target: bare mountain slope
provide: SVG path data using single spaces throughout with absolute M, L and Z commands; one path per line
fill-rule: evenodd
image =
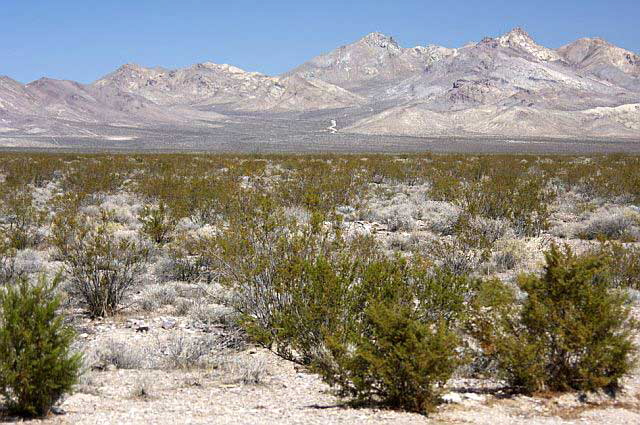
M 558 49 L 558 52 L 566 62 L 572 65 L 579 75 L 592 76 L 633 90 L 640 91 L 640 56 L 627 50 L 615 46 L 599 38 L 583 38 Z
M 640 140 L 640 56 L 599 39 L 585 37 L 556 50 L 541 46 L 522 29 L 516 28 L 508 33 L 457 48 L 434 46 L 403 48 L 391 37 L 378 33 L 372 33 L 354 42 L 317 57 L 280 76 L 272 76 L 246 71 L 230 65 L 205 62 L 180 69 L 148 68 L 128 63 L 90 85 L 44 78 L 25 85 L 6 77 L 0 77 L 0 131 L 3 135 L 40 134 L 44 136 L 96 134 L 95 127 L 121 134 L 123 128 L 149 129 L 169 128 L 194 140 L 212 135 L 237 143 L 238 134 L 249 134 L 241 140 L 255 140 L 264 126 L 273 126 L 292 138 L 301 131 L 307 137 L 339 133 L 356 138 L 361 134 L 398 135 L 421 137 L 462 135 L 467 137 L 484 136 L 581 138 L 586 137 Z
M 433 63 L 428 70 L 387 89 L 385 95 L 398 105 L 375 116 L 365 118 L 344 130 L 370 134 L 400 134 L 418 136 L 441 134 L 481 134 L 511 136 L 521 135 L 567 137 L 591 136 L 596 137 L 636 137 L 640 135 L 637 127 L 622 125 L 637 115 L 635 105 L 640 103 L 640 91 L 630 84 L 626 73 L 623 78 L 609 72 L 606 78 L 596 72 L 576 73 L 577 63 L 589 70 L 584 57 L 576 59 L 578 54 L 570 55 L 566 49 L 552 50 L 538 45 L 520 28 L 496 38 L 485 38 L 481 42 L 458 49 L 455 54 Z M 593 114 L 586 111 L 600 107 L 607 109 L 607 114 Z M 617 61 L 609 60 L 607 69 L 612 68 Z M 576 62 L 570 63 L 567 57 L 572 57 Z
M 441 59 L 455 54 L 457 50 L 436 46 L 401 48 L 393 38 L 380 33 L 372 33 L 353 43 L 339 48 L 331 52 L 317 57 L 287 73 L 308 77 L 314 77 L 359 93 L 371 94 L 376 88 L 393 83 L 423 72 L 431 64 Z
M 356 95 L 326 82 L 306 80 L 299 77 L 271 77 L 255 72 L 248 72 L 226 64 L 221 65 L 206 62 L 186 68 L 174 70 L 166 70 L 159 68 L 145 68 L 135 65 L 126 65 L 94 83 L 93 86 L 99 88 L 114 87 L 125 92 L 135 94 L 160 105 L 180 105 L 201 108 L 223 105 L 231 109 L 250 110 L 304 110 L 354 106 L 363 103 L 363 99 Z
M 85 130 L 85 126 L 106 125 L 141 127 L 153 125 L 193 125 L 199 121 L 214 121 L 224 119 L 222 115 L 212 112 L 204 112 L 189 108 L 160 106 L 140 96 L 120 90 L 114 87 L 96 87 L 71 81 L 42 78 L 25 85 L 4 77 L 0 82 L 0 127 L 15 130 L 22 130 L 30 134 L 69 135 L 79 135 L 94 134 Z

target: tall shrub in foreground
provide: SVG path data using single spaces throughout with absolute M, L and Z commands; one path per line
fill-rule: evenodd
M 313 364 L 313 369 L 318 372 L 327 383 L 337 388 L 339 396 L 348 397 L 355 403 L 377 403 L 390 407 L 427 414 L 438 403 L 442 389 L 460 363 L 460 358 L 456 351 L 461 341 L 455 330 L 448 327 L 445 321 L 422 321 L 413 307 L 389 301 L 373 303 L 365 309 L 363 320 L 351 331 L 343 335 L 337 334 L 327 335 L 326 345 L 327 354 L 317 359 Z
M 386 258 L 372 240 L 364 238 L 346 241 L 338 233 L 324 232 L 320 226 L 302 226 L 275 221 L 276 214 L 270 215 L 222 237 L 218 246 L 222 248 L 216 256 L 223 265 L 223 282 L 235 292 L 234 306 L 241 315 L 244 327 L 255 340 L 283 357 L 309 366 L 344 397 L 356 403 L 371 403 L 425 413 L 438 402 L 440 391 L 459 363 L 457 349 L 461 343 L 459 324 L 466 315 L 468 299 L 475 289 L 474 282 L 464 276 L 433 268 L 419 258 L 409 261 L 398 257 Z
M 81 364 L 80 354 L 73 354 L 70 347 L 74 337 L 73 330 L 64 324 L 62 315 L 55 313 L 61 301 L 54 293 L 59 278 L 48 283 L 43 276 L 36 285 L 31 285 L 25 278 L 14 284 L 6 285 L 6 290 L 0 292 L 0 393 L 4 398 L 9 412 L 24 416 L 46 416 L 53 405 L 66 393 L 70 391 L 77 380 Z
M 498 281 L 486 282 L 479 295 L 480 313 L 473 328 L 486 353 L 497 361 L 498 369 L 511 386 L 520 391 L 528 393 L 538 391 L 594 390 L 600 388 L 616 388 L 622 378 L 633 366 L 635 348 L 631 339 L 637 324 L 631 319 L 626 292 L 617 288 L 602 257 L 590 254 L 578 257 L 568 247 L 563 250 L 554 245 L 546 254 L 546 266 L 542 276 L 532 275 L 521 275 L 518 284 L 527 297 L 519 306 L 513 291 Z

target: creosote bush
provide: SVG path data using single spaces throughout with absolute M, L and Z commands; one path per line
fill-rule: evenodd
M 479 311 L 472 329 L 486 354 L 497 362 L 499 372 L 514 389 L 527 393 L 542 391 L 590 390 L 618 387 L 620 379 L 633 367 L 635 349 L 631 339 L 636 326 L 630 316 L 626 293 L 615 288 L 602 257 L 594 255 L 577 256 L 567 247 L 564 251 L 554 245 L 546 255 L 546 266 L 543 276 L 521 275 L 518 286 L 527 296 L 519 306 L 512 289 L 497 281 L 486 282 L 476 298 Z
M 56 313 L 61 301 L 54 293 L 59 280 L 59 277 L 48 283 L 43 276 L 37 284 L 32 285 L 26 279 L 7 285 L 5 289 L 0 291 L 0 393 L 4 398 L 10 413 L 31 417 L 46 416 L 52 407 L 65 394 L 71 391 L 77 381 L 81 365 L 81 356 L 71 352 L 71 346 L 74 336 L 73 330 L 64 324 L 62 316 Z
M 418 258 L 408 261 L 399 257 L 387 258 L 372 241 L 364 239 L 349 241 L 319 225 L 300 226 L 295 223 L 287 223 L 277 211 L 264 211 L 242 227 L 222 236 L 218 258 L 229 271 L 224 274 L 224 283 L 234 289 L 236 296 L 235 307 L 241 315 L 243 326 L 255 340 L 285 358 L 308 365 L 344 396 L 355 402 L 376 403 L 425 413 L 437 403 L 440 390 L 460 362 L 456 350 L 460 343 L 459 327 L 466 316 L 468 302 L 477 285 L 475 281 L 432 266 Z
M 640 290 L 640 248 L 636 246 L 626 246 L 620 243 L 610 241 L 601 244 L 595 252 L 603 257 L 603 259 L 609 269 L 613 285 L 618 288 L 626 288 Z
M 157 207 L 153 206 L 145 206 L 142 210 L 139 217 L 142 224 L 142 231 L 157 244 L 162 244 L 169 242 L 171 233 L 174 229 L 176 225 L 176 221 L 169 212 L 167 206 L 161 202 Z
M 39 228 L 44 222 L 44 216 L 43 212 L 34 206 L 31 191 L 28 187 L 20 187 L 5 193 L 4 196 L 0 196 L 0 233 L 4 235 L 10 247 L 19 250 L 35 246 L 43 240 Z
M 92 317 L 101 317 L 113 314 L 120 308 L 123 301 L 136 284 L 145 267 L 149 251 L 147 244 L 131 235 L 118 235 L 112 228 L 107 215 L 103 215 L 97 223 L 85 218 L 66 221 L 63 229 L 54 229 L 58 246 L 58 255 L 65 263 L 65 271 L 69 278 L 69 284 L 67 289 L 72 296 L 81 301 Z

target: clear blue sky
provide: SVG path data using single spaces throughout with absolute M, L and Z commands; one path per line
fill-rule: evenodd
M 183 0 L 0 0 L 0 73 L 26 83 L 42 76 L 90 82 L 127 62 L 149 66 L 180 67 L 209 60 L 218 63 L 230 63 L 245 69 L 274 75 L 285 71 L 318 54 L 353 41 L 370 32 L 377 31 L 392 35 L 404 46 L 434 44 L 455 47 L 486 36 L 495 36 L 521 25 L 542 45 L 557 47 L 584 36 L 598 36 L 627 49 L 640 53 L 640 0 L 541 0 L 524 2 L 517 0 L 443 1 L 413 0 L 379 1 L 372 0 L 264 1 L 238 0 L 219 1 Z

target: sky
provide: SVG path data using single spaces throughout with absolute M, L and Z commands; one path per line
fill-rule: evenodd
M 378 31 L 392 36 L 404 47 L 432 44 L 455 47 L 489 36 L 497 36 L 517 26 L 523 27 L 537 42 L 548 47 L 559 47 L 581 37 L 601 37 L 621 47 L 640 53 L 640 0 L 547 0 L 525 1 L 514 0 L 448 1 L 410 0 L 383 1 L 367 0 L 303 0 L 263 1 L 241 0 L 215 1 L 192 0 L 0 0 L 0 73 L 25 83 L 44 76 L 90 83 L 125 63 L 176 68 L 206 61 L 232 64 L 244 69 L 274 75 L 284 72 L 317 55 L 354 41 L 371 32 Z

